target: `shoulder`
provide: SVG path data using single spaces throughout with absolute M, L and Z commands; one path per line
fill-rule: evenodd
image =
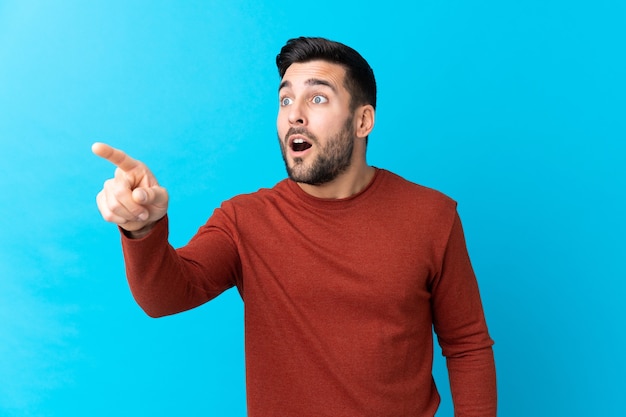
M 451 210 L 456 211 L 457 202 L 440 191 L 415 183 L 387 170 L 381 169 L 379 171 L 380 180 L 378 192 L 386 197 L 387 202 L 401 205 L 401 207 L 419 208 L 421 210 L 426 210 L 443 211 L 447 212 Z
M 237 195 L 223 202 L 222 205 L 231 205 L 235 207 L 252 206 L 260 204 L 265 204 L 272 201 L 286 198 L 287 192 L 288 191 L 287 180 L 282 180 L 272 187 L 270 188 L 261 188 L 256 191 Z
M 425 240 L 432 243 L 435 247 L 444 248 L 450 233 L 458 217 L 457 210 L 457 202 L 442 192 L 410 181 L 398 175 L 385 170 L 381 170 L 382 177 L 377 191 L 379 204 L 385 207 L 379 206 L 380 212 L 390 219 L 397 232 L 403 235 L 417 236 L 421 240 Z M 410 240 L 410 236 L 405 239 Z
M 285 201 L 290 201 L 290 194 L 287 184 L 287 180 L 282 180 L 271 188 L 260 188 L 259 190 L 249 193 L 240 194 L 222 202 L 220 208 L 216 209 L 216 213 L 220 213 L 232 218 L 236 217 L 249 216 L 258 217 L 259 214 L 263 214 L 268 212 L 267 208 L 285 205 Z

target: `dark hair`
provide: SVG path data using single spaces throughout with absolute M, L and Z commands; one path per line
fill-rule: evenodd
M 302 63 L 317 60 L 322 60 L 341 65 L 346 69 L 345 84 L 346 89 L 351 93 L 352 107 L 355 108 L 360 105 L 370 104 L 376 109 L 376 84 L 373 71 L 365 59 L 354 49 L 346 45 L 326 39 L 317 37 L 301 37 L 288 40 L 276 58 L 276 63 L 281 80 L 290 65 L 294 63 Z

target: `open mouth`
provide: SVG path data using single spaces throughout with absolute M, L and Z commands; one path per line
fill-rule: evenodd
M 299 137 L 294 139 L 293 139 L 291 143 L 291 149 L 295 152 L 302 152 L 312 147 L 312 144 L 305 140 L 304 138 Z

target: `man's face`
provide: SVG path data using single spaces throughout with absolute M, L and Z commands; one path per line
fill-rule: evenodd
M 294 63 L 287 70 L 281 82 L 279 90 L 279 110 L 277 120 L 278 137 L 289 177 L 294 181 L 314 185 L 320 185 L 331 181 L 347 169 L 351 163 L 355 137 L 352 111 L 350 105 L 350 94 L 344 86 L 345 70 L 342 66 L 324 61 L 312 61 L 305 63 Z

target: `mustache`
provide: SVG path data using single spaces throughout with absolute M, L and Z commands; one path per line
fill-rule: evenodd
M 291 127 L 287 132 L 283 140 L 285 144 L 287 144 L 290 136 L 295 135 L 300 135 L 306 137 L 309 141 L 313 143 L 317 143 L 318 141 L 317 137 L 306 129 L 307 128 L 301 127 Z

